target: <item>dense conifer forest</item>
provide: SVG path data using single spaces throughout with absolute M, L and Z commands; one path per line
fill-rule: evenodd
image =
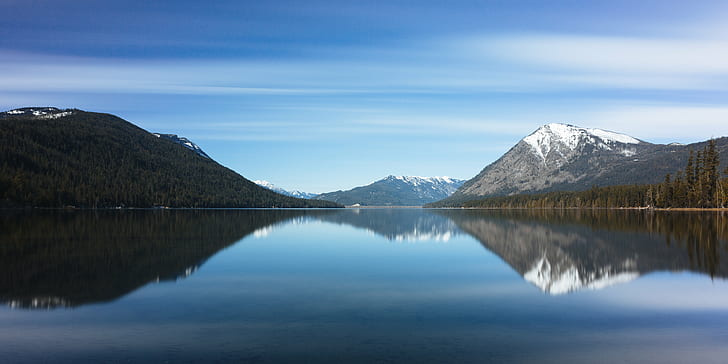
M 600 187 L 594 187 L 585 191 L 568 191 L 493 197 L 463 202 L 462 207 L 495 208 L 610 208 L 633 207 L 676 208 L 723 208 L 728 206 L 728 168 L 722 171 L 719 170 L 720 163 L 715 141 L 711 139 L 701 151 L 691 152 L 684 170 L 680 171 L 674 176 L 667 174 L 662 183 L 645 185 L 627 185 Z
M 71 115 L 55 118 L 4 115 L 0 120 L 0 207 L 72 207 L 87 208 L 130 207 L 148 208 L 157 206 L 203 208 L 267 207 L 335 207 L 339 205 L 327 201 L 307 200 L 284 196 L 258 186 L 235 172 L 176 143 L 156 136 L 114 115 L 73 110 Z

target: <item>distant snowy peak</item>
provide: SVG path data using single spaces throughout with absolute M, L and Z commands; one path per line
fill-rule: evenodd
M 306 199 L 310 199 L 318 195 L 317 194 L 299 191 L 297 190 L 291 190 L 291 191 L 278 187 L 270 182 L 265 180 L 255 180 L 253 182 L 260 186 L 273 191 L 284 195 L 293 197 Z
M 70 109 L 63 110 L 53 107 L 27 107 L 23 108 L 15 109 L 0 113 L 0 117 L 4 117 L 21 116 L 30 117 L 36 119 L 55 119 L 67 116 L 72 115 L 74 111 Z
M 436 198 L 444 198 L 455 192 L 466 181 L 445 176 L 426 177 L 416 176 L 398 176 L 390 175 L 381 180 L 375 182 L 372 184 L 390 184 L 395 185 L 400 184 L 405 185 L 415 193 L 421 197 L 426 198 L 432 196 Z
M 418 186 L 423 184 L 444 185 L 461 185 L 465 180 L 454 179 L 446 176 L 438 177 L 440 176 L 432 177 L 408 176 L 398 176 L 390 175 L 379 181 L 400 181 L 404 183 L 410 184 L 414 186 Z
M 270 182 L 265 180 L 254 180 L 253 182 L 262 187 L 272 190 L 278 189 L 280 189 Z
M 188 139 L 184 137 L 180 137 L 175 134 L 168 134 L 152 133 L 154 136 L 172 141 L 181 145 L 193 151 L 204 158 L 211 159 L 199 146 L 192 142 Z
M 631 145 L 636 145 L 644 142 L 630 136 L 605 130 L 593 128 L 583 128 L 569 124 L 551 123 L 543 126 L 522 140 L 533 150 L 534 154 L 545 161 L 547 160 L 550 153 L 555 152 L 562 156 L 566 154 L 577 150 L 578 147 L 586 145 L 592 145 L 598 150 L 615 151 L 628 157 L 634 154 L 633 150 L 628 147 Z
M 447 177 L 395 176 L 391 175 L 364 186 L 356 187 L 350 190 L 325 193 L 317 196 L 316 199 L 336 202 L 348 206 L 419 206 L 446 198 L 454 193 L 466 181 Z

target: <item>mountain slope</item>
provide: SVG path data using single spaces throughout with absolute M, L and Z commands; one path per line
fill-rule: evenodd
M 293 197 L 306 199 L 310 199 L 318 195 L 314 193 L 303 192 L 296 190 L 289 191 L 279 187 L 275 185 L 270 182 L 263 180 L 254 180 L 253 182 L 260 186 L 278 193 L 284 195 Z
M 298 199 L 284 196 L 258 186 L 233 171 L 195 153 L 173 141 L 158 137 L 116 116 L 77 110 L 61 110 L 53 108 L 25 108 L 0 113 L 0 206 L 83 207 L 147 207 L 158 206 L 181 207 L 335 207 L 331 203 Z
M 344 205 L 381 206 L 418 206 L 443 199 L 453 193 L 465 181 L 446 177 L 430 177 L 390 176 L 365 186 L 357 187 L 351 190 L 326 193 L 316 196 L 315 199 L 333 201 Z
M 554 191 L 573 191 L 584 190 L 594 186 L 659 183 L 667 173 L 674 174 L 685 166 L 690 150 L 702 150 L 706 142 L 687 145 L 673 144 L 665 145 L 648 143 L 626 135 L 598 129 L 590 129 L 562 124 L 546 124 L 520 141 L 498 160 L 484 168 L 478 175 L 464 183 L 451 197 L 435 204 L 437 206 L 455 206 L 472 199 L 494 196 Z M 728 138 L 721 138 L 716 140 L 722 162 L 728 161 Z

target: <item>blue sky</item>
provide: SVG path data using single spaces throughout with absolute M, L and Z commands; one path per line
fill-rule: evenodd
M 324 192 L 362 185 L 390 174 L 471 178 L 527 134 L 548 122 L 562 122 L 623 132 L 650 142 L 691 142 L 728 135 L 728 30 L 724 20 L 728 7 L 723 1 L 310 1 L 182 1 L 0 0 L 0 108 L 4 110 L 24 106 L 70 107 L 116 114 L 150 131 L 183 135 L 198 143 L 212 158 L 251 179 L 264 179 L 287 189 Z

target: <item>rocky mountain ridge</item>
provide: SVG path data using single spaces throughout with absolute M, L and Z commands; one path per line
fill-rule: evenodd
M 500 158 L 486 167 L 477 175 L 463 184 L 452 196 L 437 204 L 441 206 L 456 206 L 465 201 L 485 197 L 555 191 L 572 191 L 585 190 L 593 186 L 658 183 L 669 173 L 674 174 L 685 167 L 690 150 L 702 150 L 705 142 L 684 145 L 675 143 L 665 145 L 649 143 L 627 135 L 601 129 L 583 128 L 566 124 L 546 124 L 521 140 Z M 728 161 L 728 138 L 716 139 L 721 161 Z
M 375 181 L 368 185 L 358 187 L 345 191 L 338 191 L 317 195 L 315 199 L 331 201 L 346 205 L 377 206 L 419 206 L 448 197 L 465 181 L 448 177 L 391 176 Z

